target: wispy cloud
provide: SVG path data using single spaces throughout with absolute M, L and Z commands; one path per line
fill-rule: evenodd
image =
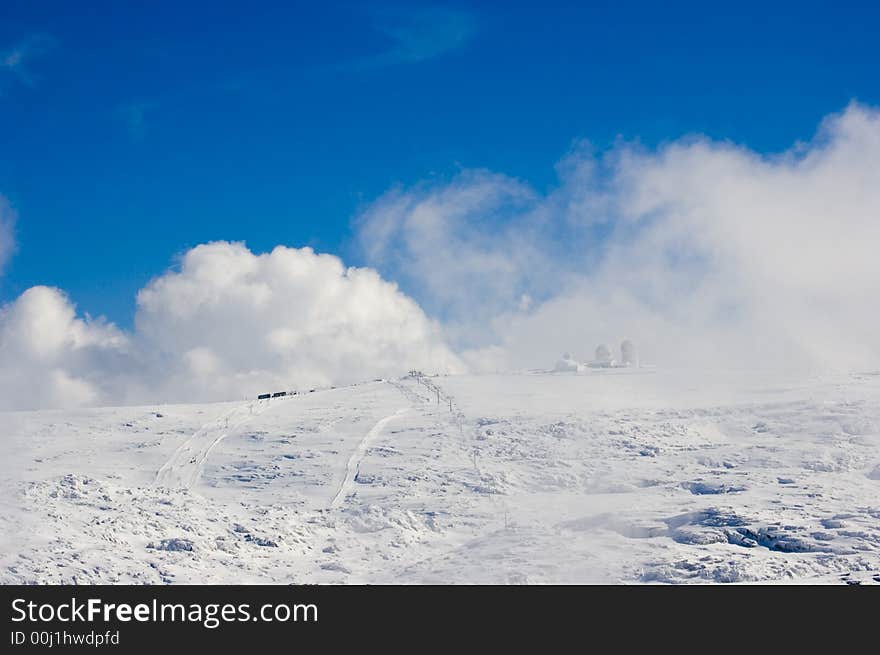
M 123 124 L 134 141 L 143 141 L 146 135 L 147 127 L 147 116 L 150 111 L 156 107 L 156 103 L 140 102 L 132 102 L 117 107 L 117 117 Z
M 38 78 L 29 68 L 30 61 L 53 49 L 56 43 L 54 38 L 45 34 L 35 34 L 25 38 L 0 54 L 0 70 L 14 76 L 22 83 L 28 86 L 32 86 L 37 82 Z
M 409 7 L 395 6 L 371 10 L 372 28 L 384 36 L 388 43 L 387 49 L 371 56 L 367 56 L 353 63 L 355 68 L 370 68 L 425 61 L 453 51 L 467 44 L 477 34 L 478 24 L 476 15 L 471 11 L 437 6 Z
M 7 199 L 2 195 L 0 195 L 0 274 L 2 274 L 5 265 L 15 250 L 14 226 L 16 219 L 16 213 Z

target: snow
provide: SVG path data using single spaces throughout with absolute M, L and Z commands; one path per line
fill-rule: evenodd
M 880 582 L 880 373 L 790 377 L 746 370 L 693 372 L 658 369 L 591 369 L 584 373 L 427 377 L 382 380 L 263 401 L 0 413 L 3 450 L 0 468 L 0 583 L 505 583 Z

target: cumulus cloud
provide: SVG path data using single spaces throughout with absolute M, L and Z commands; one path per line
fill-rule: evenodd
M 16 409 L 42 407 L 70 407 L 97 403 L 112 396 L 120 378 L 129 375 L 128 339 L 119 330 L 103 321 L 77 317 L 75 307 L 61 290 L 38 285 L 29 289 L 11 303 L 0 309 L 0 409 Z
M 826 118 L 815 139 L 776 156 L 759 155 L 743 147 L 697 138 L 683 139 L 649 151 L 626 143 L 599 157 L 582 145 L 561 162 L 559 187 L 543 195 L 512 179 L 484 172 L 465 172 L 447 185 L 394 190 L 366 209 L 358 221 L 359 237 L 367 260 L 388 276 L 399 277 L 425 306 L 450 311 L 454 328 L 450 334 L 472 364 L 485 368 L 545 365 L 566 348 L 586 357 L 596 343 L 635 337 L 654 361 L 668 363 L 851 367 L 880 360 L 880 302 L 880 126 L 880 115 L 872 109 L 853 104 L 843 113 Z
M 167 273 L 152 282 L 138 294 L 137 333 L 146 348 L 168 367 L 169 393 L 205 398 L 251 394 L 265 389 L 356 381 L 376 376 L 400 374 L 413 367 L 452 372 L 462 370 L 459 360 L 441 341 L 439 328 L 429 321 L 417 304 L 369 268 L 346 268 L 338 257 L 279 246 L 268 254 L 255 255 L 242 244 L 221 242 L 200 246 L 185 254 L 179 271 Z
M 429 320 L 416 303 L 369 268 L 346 268 L 336 256 L 316 254 L 310 249 L 278 247 L 268 254 L 254 254 L 242 243 L 216 242 L 196 247 L 184 255 L 178 269 L 163 274 L 140 291 L 134 331 L 129 335 L 104 321 L 77 317 L 75 307 L 60 290 L 34 286 L 0 311 L 0 408 L 50 407 L 158 401 L 192 401 L 233 399 L 266 391 L 357 381 L 377 376 L 400 375 L 412 367 L 441 372 L 460 372 L 463 365 L 443 343 L 439 328 Z

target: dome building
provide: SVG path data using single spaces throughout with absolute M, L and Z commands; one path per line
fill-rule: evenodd
M 621 351 L 621 362 L 623 366 L 632 367 L 639 367 L 639 360 L 636 348 L 633 342 L 627 339 L 622 342 L 620 347 Z
M 615 361 L 612 356 L 610 349 L 604 344 L 600 344 L 595 351 L 595 356 L 593 362 L 590 363 L 590 366 L 596 368 L 609 368 L 615 366 Z

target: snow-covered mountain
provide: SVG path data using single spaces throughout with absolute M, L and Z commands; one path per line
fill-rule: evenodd
M 522 583 L 807 581 L 880 583 L 880 374 L 861 374 L 789 379 L 750 372 L 713 371 L 700 374 L 648 369 L 621 369 L 572 374 L 534 374 L 392 379 L 267 400 L 228 403 L 1 413 L 0 582 L 7 583 L 269 583 Z

